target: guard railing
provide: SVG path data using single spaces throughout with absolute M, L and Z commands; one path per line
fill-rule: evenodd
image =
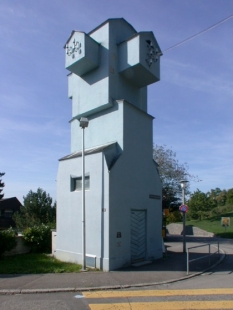
M 219 242 L 215 242 L 217 243 L 211 243 L 195 246 L 187 248 L 187 276 L 189 273 L 189 264 L 192 262 L 209 257 L 209 266 L 210 264 L 210 257 L 215 254 L 219 254 Z M 190 252 L 190 250 L 195 248 L 206 247 L 204 246 L 208 246 L 209 250 L 209 253 L 206 255 L 196 258 L 190 260 L 189 258 Z M 213 246 L 218 249 L 217 250 L 217 251 L 213 253 L 211 253 L 211 246 Z M 218 246 L 215 246 L 216 244 Z

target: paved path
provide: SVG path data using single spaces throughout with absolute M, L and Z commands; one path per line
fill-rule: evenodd
M 54 292 L 80 291 L 102 289 L 111 289 L 133 287 L 159 284 L 172 282 L 181 280 L 185 278 L 195 276 L 207 269 L 219 263 L 223 260 L 225 255 L 222 253 L 219 255 L 211 255 L 210 266 L 208 258 L 198 260 L 190 264 L 190 273 L 188 277 L 186 273 L 187 268 L 186 259 L 186 254 L 182 253 L 183 249 L 182 239 L 179 237 L 168 237 L 165 243 L 167 250 L 167 254 L 161 259 L 157 260 L 151 264 L 139 267 L 131 267 L 111 272 L 93 271 L 77 273 L 45 274 L 15 275 L 0 275 L 0 294 L 39 293 Z M 218 240 L 211 238 L 193 238 L 187 238 L 187 248 L 209 242 Z M 197 258 L 207 254 L 208 246 L 192 249 L 190 258 Z M 217 250 L 213 246 L 212 252 Z

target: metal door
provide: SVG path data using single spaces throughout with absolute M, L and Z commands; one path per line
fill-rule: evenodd
M 132 210 L 131 213 L 131 261 L 133 262 L 145 260 L 146 256 L 146 211 L 144 210 Z

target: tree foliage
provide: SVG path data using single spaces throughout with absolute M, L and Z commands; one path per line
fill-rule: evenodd
M 231 190 L 230 188 L 227 192 L 226 199 L 226 203 L 229 204 L 233 205 L 233 187 Z
M 215 206 L 224 206 L 226 204 L 227 196 L 227 192 L 226 190 L 222 190 L 219 188 L 214 188 L 216 189 L 211 189 L 208 193 L 207 191 L 207 195 Z
M 191 194 L 190 198 L 188 202 L 189 210 L 189 216 L 194 219 L 199 219 L 200 221 L 205 214 L 205 213 L 209 211 L 215 207 L 215 201 L 210 198 L 206 193 L 202 192 L 198 189 L 192 194 Z
M 16 212 L 13 216 L 13 220 L 15 221 L 17 229 L 22 230 L 26 228 L 36 226 L 34 225 L 49 224 L 53 224 L 55 227 L 56 215 L 56 206 L 55 202 L 52 206 L 52 199 L 48 193 L 39 187 L 36 193 L 30 190 L 26 197 L 23 197 L 24 201 L 24 205 L 21 207 L 20 212 Z
M 162 183 L 162 204 L 163 208 L 176 209 L 183 202 L 181 201 L 182 193 L 180 183 L 180 181 L 184 179 L 189 180 L 196 180 L 197 178 L 189 173 L 188 170 L 189 169 L 187 163 L 180 164 L 176 157 L 176 153 L 171 149 L 167 148 L 165 145 L 160 146 L 156 145 L 153 149 L 153 158 L 157 163 L 160 176 Z M 188 185 L 186 189 L 188 191 Z
M 25 241 L 25 244 L 30 247 L 32 252 L 42 252 L 51 253 L 51 227 L 47 225 L 42 224 L 35 226 L 26 228 L 23 232 L 23 236 Z
M 168 216 L 166 217 L 165 222 L 167 224 L 173 223 L 180 222 L 182 221 L 182 217 L 181 212 L 177 210 L 178 211 L 170 212 Z
M 15 231 L 10 227 L 9 229 L 0 231 L 0 257 L 7 251 L 9 251 L 13 249 L 17 244 Z
M 221 190 L 220 188 L 212 189 L 206 193 L 202 192 L 198 189 L 192 194 L 190 196 L 188 203 L 189 208 L 188 217 L 193 219 L 197 219 L 201 220 L 204 217 L 208 217 L 219 216 L 225 213 L 232 212 L 233 208 L 233 189 L 225 190 Z

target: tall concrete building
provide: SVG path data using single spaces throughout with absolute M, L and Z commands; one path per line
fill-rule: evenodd
M 89 118 L 89 126 L 85 130 L 85 151 L 86 243 L 86 258 L 87 266 L 99 268 L 107 271 L 116 269 L 141 260 L 153 260 L 162 257 L 162 224 L 161 183 L 156 164 L 152 156 L 153 138 L 152 129 L 153 117 L 147 113 L 147 86 L 160 80 L 160 62 L 161 50 L 152 32 L 137 32 L 124 18 L 108 20 L 87 34 L 79 31 L 73 31 L 65 44 L 66 58 L 66 68 L 71 72 L 68 76 L 68 96 L 72 101 L 71 136 L 71 154 L 60 159 L 57 180 L 57 222 L 56 257 L 65 261 L 82 263 L 82 130 L 79 123 L 81 117 Z

